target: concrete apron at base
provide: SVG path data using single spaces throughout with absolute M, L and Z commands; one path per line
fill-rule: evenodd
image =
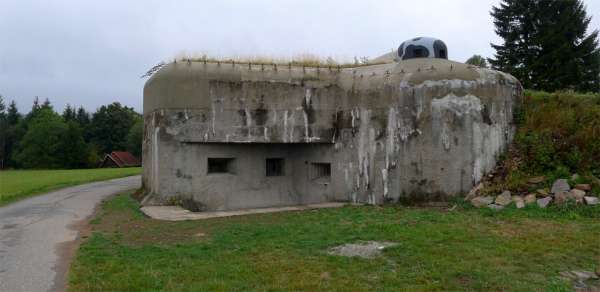
M 282 207 L 264 208 L 249 209 L 229 211 L 196 212 L 192 212 L 181 207 L 177 206 L 150 206 L 142 207 L 141 210 L 144 214 L 154 219 L 160 220 L 171 221 L 200 220 L 205 219 L 226 217 L 246 215 L 273 213 L 278 212 L 311 210 L 315 209 L 332 208 L 339 208 L 347 205 L 347 203 L 337 203 L 328 203 L 304 205 Z

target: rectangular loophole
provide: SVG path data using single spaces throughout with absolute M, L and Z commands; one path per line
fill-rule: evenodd
M 233 168 L 233 166 L 234 158 L 208 158 L 207 172 L 208 174 L 221 173 L 234 173 Z
M 329 180 L 331 176 L 331 164 L 329 163 L 311 163 L 311 179 L 314 180 L 321 179 L 325 179 Z
M 284 174 L 284 159 L 282 158 L 267 158 L 266 161 L 266 176 L 283 176 Z

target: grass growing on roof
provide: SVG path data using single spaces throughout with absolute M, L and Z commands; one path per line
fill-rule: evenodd
M 558 272 L 576 269 L 591 269 L 600 263 L 600 221 L 582 215 L 573 220 L 569 213 L 554 209 L 537 210 L 493 213 L 472 208 L 461 202 L 455 211 L 394 206 L 380 207 L 349 207 L 298 212 L 290 212 L 215 219 L 200 221 L 168 222 L 153 220 L 141 215 L 134 200 L 126 193 L 105 202 L 92 226 L 92 235 L 81 247 L 71 267 L 70 276 L 70 291 L 96 290 L 101 291 L 194 291 L 335 290 L 339 291 L 468 290 L 569 291 L 572 287 L 558 277 Z M 398 242 L 398 246 L 385 250 L 383 256 L 372 260 L 331 256 L 325 252 L 332 246 L 369 240 Z
M 274 64 L 282 66 L 290 65 L 294 66 L 317 67 L 336 67 L 347 68 L 364 66 L 382 64 L 381 62 L 372 62 L 367 58 L 355 59 L 355 62 L 350 62 L 338 60 L 331 57 L 324 58 L 320 56 L 312 54 L 300 54 L 290 58 L 282 57 L 256 56 L 242 56 L 226 57 L 210 56 L 205 54 L 197 55 L 187 55 L 183 54 L 175 58 L 176 61 L 182 61 L 205 62 L 215 63 L 218 62 L 228 64 L 234 63 L 241 64 L 272 65 Z
M 0 171 L 0 206 L 21 199 L 38 194 L 65 187 L 96 181 L 106 180 L 116 178 L 140 174 L 142 169 L 137 167 L 135 168 L 111 168 L 89 169 L 57 170 L 8 170 Z

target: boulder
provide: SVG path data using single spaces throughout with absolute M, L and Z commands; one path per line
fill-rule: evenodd
M 581 178 L 579 174 L 575 173 L 576 174 L 572 174 L 571 179 L 573 181 L 579 180 Z
M 567 191 L 563 191 L 565 192 L 561 192 L 555 193 L 554 197 L 556 205 L 557 204 L 561 204 L 565 203 L 569 200 L 574 199 L 573 195 L 569 192 Z
M 552 200 L 552 197 L 546 197 L 537 200 L 537 205 L 541 208 L 545 208 L 549 205 Z
M 466 197 L 467 200 L 471 200 L 476 197 L 477 197 L 478 192 L 482 189 L 483 189 L 484 185 L 483 183 L 479 183 L 479 184 L 471 189 L 468 193 Z
M 476 207 L 479 208 L 486 206 L 493 203 L 494 202 L 494 198 L 490 196 L 479 196 L 481 197 L 476 197 L 471 200 L 471 204 Z
M 512 201 L 515 202 L 516 206 L 518 209 L 523 208 L 525 207 L 525 203 L 523 197 L 521 196 L 512 196 Z
M 509 191 L 505 191 L 500 194 L 500 195 L 496 197 L 495 202 L 495 204 L 503 206 L 505 206 L 509 205 L 512 201 L 511 192 Z
M 532 193 L 529 194 L 524 197 L 524 200 L 526 204 L 531 204 L 536 202 L 536 194 Z
M 596 272 L 588 271 L 578 270 L 576 271 L 571 271 L 572 274 L 576 276 L 579 280 L 584 281 L 588 280 L 589 279 L 596 279 L 600 278 L 594 273 Z
M 596 205 L 600 204 L 600 199 L 598 197 L 586 196 L 585 195 L 584 200 L 587 205 Z
M 570 192 L 570 193 L 575 200 L 576 202 L 581 203 L 583 202 L 583 199 L 586 194 L 586 192 L 578 189 L 572 189 Z
M 528 179 L 528 183 L 533 184 L 538 184 L 543 182 L 547 179 L 543 176 L 536 176 L 538 177 L 533 177 Z
M 592 188 L 590 184 L 578 184 L 573 188 L 587 192 L 591 191 Z
M 553 184 L 551 189 L 551 193 L 556 195 L 557 193 L 564 192 L 568 192 L 570 189 L 570 187 L 567 180 L 565 179 L 557 179 Z

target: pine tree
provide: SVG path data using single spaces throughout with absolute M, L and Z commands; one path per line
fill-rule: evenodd
M 66 122 L 66 130 L 62 133 L 58 148 L 57 154 L 60 158 L 60 167 L 69 169 L 78 168 L 82 168 L 87 166 L 88 146 L 84 141 L 82 129 L 76 121 L 71 120 Z
M 4 100 L 2 95 L 0 95 L 0 118 L 6 117 L 6 105 L 4 104 Z
M 28 122 L 34 118 L 40 111 L 42 107 L 41 106 L 39 102 L 39 98 L 37 95 L 34 99 L 33 104 L 31 110 L 25 117 L 26 122 Z
M 5 144 L 5 156 L 4 167 L 14 167 L 16 162 L 12 159 L 14 154 L 17 142 L 17 138 L 19 137 L 19 124 L 23 118 L 19 112 L 15 101 L 12 100 L 8 108 L 6 117 L 7 125 L 7 132 Z
M 83 126 L 87 126 L 90 122 L 90 116 L 88 112 L 81 106 L 80 106 L 77 111 L 76 115 L 76 119 L 79 124 L 83 127 Z
M 17 125 L 21 118 L 21 114 L 18 111 L 18 109 L 15 101 L 13 99 L 9 105 L 7 113 L 7 119 L 9 126 L 12 126 Z
M 583 3 L 579 0 L 502 0 L 498 7 L 493 7 L 491 14 L 493 16 L 497 34 L 503 39 L 504 43 L 500 45 L 491 44 L 496 51 L 495 58 L 488 60 L 494 69 L 505 71 L 510 73 L 520 80 L 524 87 L 528 88 L 551 91 L 562 89 L 572 89 L 582 91 L 600 91 L 600 50 L 598 46 L 598 30 L 587 33 L 591 18 L 587 16 Z
M 68 103 L 63 111 L 62 117 L 66 122 L 76 120 L 76 113 L 74 109 L 75 108 L 72 108 L 70 104 L 69 105 Z
M 53 109 L 53 108 L 49 99 L 47 98 L 46 98 L 43 103 L 41 107 L 43 109 Z
M 90 114 L 81 106 L 80 106 L 77 111 L 75 119 L 83 131 L 83 135 L 86 142 L 90 142 L 90 141 L 92 137 L 90 127 Z
M 0 95 L 0 169 L 4 169 L 5 162 L 7 159 L 7 153 L 6 149 L 8 134 L 8 125 L 6 109 L 2 95 Z

